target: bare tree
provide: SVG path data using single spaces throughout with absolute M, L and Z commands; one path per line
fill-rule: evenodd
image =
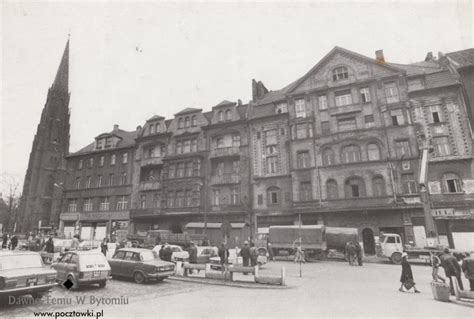
M 0 174 L 0 184 L 6 192 L 5 194 L 0 193 L 2 195 L 1 200 L 4 205 L 2 205 L 5 211 L 4 216 L 0 216 L 0 221 L 4 221 L 3 226 L 4 231 L 7 231 L 8 229 L 12 230 L 18 214 L 19 203 L 21 195 L 19 189 L 19 184 L 15 177 L 6 173 Z

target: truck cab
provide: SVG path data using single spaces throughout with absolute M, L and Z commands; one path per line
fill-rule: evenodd
M 395 264 L 400 264 L 402 259 L 402 253 L 404 249 L 400 235 L 392 233 L 383 233 L 383 239 L 381 242 L 381 248 L 383 255 L 387 257 Z

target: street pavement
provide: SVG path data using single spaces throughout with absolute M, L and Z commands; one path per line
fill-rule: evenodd
M 32 312 L 45 309 L 56 310 L 82 310 L 87 309 L 104 310 L 104 318 L 164 318 L 173 317 L 202 318 L 245 317 L 249 318 L 268 317 L 276 318 L 315 317 L 404 318 L 436 317 L 449 318 L 474 318 L 474 306 L 461 305 L 453 302 L 445 303 L 434 300 L 431 291 L 431 268 L 424 265 L 412 265 L 415 280 L 418 288 L 423 293 L 398 292 L 401 266 L 376 263 L 367 263 L 362 266 L 350 266 L 346 263 L 333 261 L 302 264 L 302 277 L 299 277 L 299 265 L 291 262 L 273 262 L 263 267 L 262 273 L 279 275 L 282 267 L 286 267 L 288 289 L 255 289 L 208 285 L 169 280 L 156 284 L 140 285 L 127 281 L 110 281 L 105 289 L 94 288 L 77 291 L 67 291 L 59 287 L 54 289 L 52 296 L 77 295 L 101 295 L 113 298 L 128 296 L 128 304 L 120 305 L 72 305 L 56 306 L 50 305 L 22 306 L 16 305 L 0 310 L 0 317 L 33 317 Z M 240 278 L 248 280 L 252 277 L 240 275 Z

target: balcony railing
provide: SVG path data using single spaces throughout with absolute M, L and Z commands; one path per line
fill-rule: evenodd
M 149 182 L 140 182 L 139 187 L 139 191 L 157 190 L 161 188 L 161 182 L 155 181 L 151 182 L 151 181 Z
M 329 110 L 329 114 L 332 115 L 338 115 L 346 113 L 361 112 L 362 110 L 362 105 L 360 104 L 349 104 L 351 105 L 347 105 L 335 107 L 330 107 Z
M 163 164 L 163 160 L 162 157 L 155 157 L 153 158 L 145 158 L 141 159 L 141 163 L 140 161 L 141 166 L 156 165 L 161 165 Z
M 240 175 L 236 174 L 223 174 L 225 175 L 217 176 L 211 176 L 210 183 L 212 185 L 221 185 L 232 184 L 236 184 L 240 183 Z
M 216 148 L 211 150 L 210 155 L 211 158 L 221 157 L 232 156 L 239 156 L 240 154 L 240 147 L 226 147 L 222 148 Z

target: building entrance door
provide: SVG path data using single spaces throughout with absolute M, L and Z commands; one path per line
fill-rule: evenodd
M 370 255 L 374 255 L 375 253 L 375 242 L 374 235 L 373 231 L 369 228 L 365 228 L 362 232 L 362 237 L 364 249 L 365 254 Z

